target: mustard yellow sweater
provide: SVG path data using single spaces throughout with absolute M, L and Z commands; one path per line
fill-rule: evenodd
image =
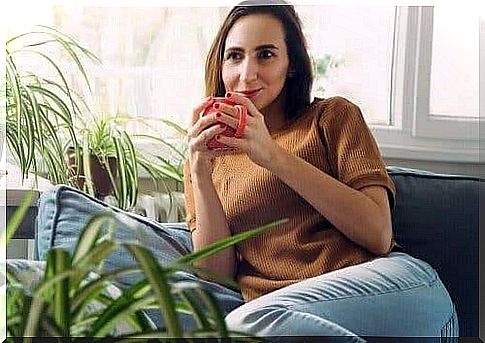
M 212 179 L 223 206 L 231 233 L 236 234 L 284 218 L 289 218 L 289 222 L 266 233 L 237 245 L 238 256 L 237 277 L 244 299 L 248 301 L 269 292 L 302 280 L 348 266 L 368 261 L 375 256 L 346 237 L 299 195 L 269 171 L 255 164 L 244 154 L 237 153 L 215 158 Z M 358 190 L 366 186 L 377 185 L 387 188 L 391 208 L 394 204 L 395 188 L 388 174 L 376 143 L 358 107 L 341 96 L 327 99 L 315 99 L 308 107 L 303 115 L 272 135 L 273 139 L 289 152 L 307 161 L 343 183 Z M 193 230 L 197 223 L 188 161 L 185 166 L 185 195 L 188 226 Z

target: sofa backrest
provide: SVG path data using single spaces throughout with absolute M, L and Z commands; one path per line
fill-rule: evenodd
M 476 177 L 438 174 L 421 170 L 396 167 L 388 167 L 387 169 L 396 186 L 396 202 L 392 213 L 394 230 L 396 242 L 408 253 L 429 263 L 435 268 L 446 286 L 454 302 L 458 315 L 460 331 L 460 336 L 478 337 L 479 331 L 479 199 L 483 202 L 485 193 L 484 180 Z

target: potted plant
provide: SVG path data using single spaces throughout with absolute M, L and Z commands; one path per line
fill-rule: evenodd
M 55 46 L 65 53 L 74 64 L 90 89 L 90 84 L 82 60 L 86 58 L 94 62 L 99 62 L 98 58 L 88 50 L 80 45 L 72 38 L 53 28 L 45 26 L 37 26 L 34 31 L 23 33 L 6 41 L 6 77 L 2 83 L 5 90 L 5 119 L 7 146 L 22 171 L 23 179 L 31 171 L 36 175 L 44 172 L 47 178 L 54 183 L 64 183 L 73 185 L 69 178 L 68 167 L 64 157 L 68 145 L 73 147 L 75 153 L 79 158 L 81 149 L 73 125 L 74 118 L 82 112 L 81 107 L 82 101 L 69 86 L 64 73 L 56 58 L 48 54 L 47 48 Z M 47 77 L 28 68 L 20 66 L 19 58 L 23 55 L 35 56 L 36 63 L 43 63 L 50 67 L 55 73 L 55 77 Z M 70 141 L 67 143 L 65 137 Z
M 136 203 L 138 192 L 138 169 L 145 169 L 156 184 L 168 178 L 180 184 L 183 180 L 182 165 L 185 153 L 163 139 L 147 135 L 129 135 L 119 124 L 128 119 L 117 116 L 103 116 L 89 121 L 84 118 L 91 113 L 83 100 L 69 85 L 60 65 L 43 48 L 54 45 L 64 51 L 76 67 L 90 89 L 89 81 L 81 58 L 86 58 L 95 62 L 101 62 L 95 55 L 72 38 L 53 28 L 39 25 L 36 30 L 13 37 L 7 41 L 6 54 L 7 69 L 6 78 L 2 85 L 5 90 L 6 106 L 2 109 L 5 113 L 5 132 L 9 149 L 20 168 L 24 179 L 30 171 L 35 175 L 42 174 L 54 184 L 63 183 L 86 191 L 98 197 L 102 197 L 113 192 L 119 207 L 123 209 L 132 209 Z M 180 161 L 173 163 L 163 156 L 154 154 L 143 154 L 140 149 L 136 148 L 134 140 L 149 139 L 165 145 L 179 157 Z M 30 54 L 38 57 L 55 71 L 55 77 L 48 78 L 20 66 L 16 58 L 22 54 Z M 168 125 L 182 132 L 185 131 L 176 124 L 164 121 Z
M 153 135 L 141 134 L 129 134 L 123 127 L 128 122 L 135 121 L 146 124 L 149 119 L 163 122 L 175 129 L 180 133 L 185 134 L 184 130 L 175 123 L 160 119 L 141 117 L 133 117 L 118 115 L 100 115 L 89 120 L 81 118 L 81 125 L 76 126 L 76 132 L 79 136 L 82 153 L 79 160 L 75 156 L 74 149 L 69 150 L 68 159 L 72 177 L 75 181 L 78 188 L 99 198 L 112 194 L 115 199 L 115 205 L 125 210 L 133 210 L 138 198 L 139 180 L 139 170 L 145 170 L 154 182 L 156 190 L 161 182 L 169 195 L 171 191 L 166 184 L 167 179 L 175 182 L 179 190 L 183 181 L 183 163 L 185 159 L 185 148 L 180 149 L 166 140 Z M 140 150 L 139 146 L 142 141 L 165 145 L 169 149 L 167 153 L 176 155 L 176 159 L 172 161 L 163 155 Z
M 15 337 L 56 336 L 69 338 L 76 341 L 76 337 L 116 337 L 122 339 L 147 338 L 164 338 L 229 337 L 236 333 L 228 331 L 225 325 L 224 318 L 214 297 L 196 283 L 179 282 L 168 282 L 170 275 L 180 270 L 197 271 L 193 263 L 241 241 L 258 235 L 287 221 L 281 220 L 222 240 L 194 253 L 182 257 L 165 267 L 159 265 L 150 250 L 135 243 L 121 243 L 111 239 L 110 230 L 104 230 L 106 224 L 124 225 L 115 221 L 115 217 L 107 211 L 94 216 L 81 233 L 72 254 L 59 247 L 51 248 L 47 253 L 45 267 L 36 274 L 37 283 L 29 285 L 7 264 L 7 337 Z M 134 259 L 136 266 L 129 269 L 120 269 L 104 273 L 100 267 L 104 260 L 118 247 L 123 247 Z M 0 239 L 8 242 L 32 200 L 26 198 L 23 204 L 8 223 L 6 233 Z M 192 332 L 184 332 L 177 316 L 178 311 L 190 315 L 197 321 L 198 328 Z M 158 308 L 167 329 L 156 329 L 143 310 L 150 308 Z M 117 276 L 141 272 L 143 276 L 134 284 L 127 288 L 117 287 Z M 123 321 L 129 328 L 123 332 L 116 331 L 114 326 Z M 233 287 L 237 285 L 226 280 Z

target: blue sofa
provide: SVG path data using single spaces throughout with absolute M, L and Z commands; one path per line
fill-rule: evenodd
M 485 213 L 485 180 L 475 177 L 439 174 L 418 170 L 394 167 L 388 167 L 388 171 L 397 188 L 396 203 L 393 213 L 393 226 L 397 243 L 407 252 L 430 263 L 437 271 L 455 303 L 459 321 L 460 337 L 478 337 L 479 333 L 479 230 L 483 223 L 480 219 L 479 213 Z
M 388 171 L 395 183 L 397 189 L 396 202 L 393 212 L 393 226 L 397 243 L 401 249 L 430 263 L 438 272 L 455 304 L 459 320 L 460 336 L 479 337 L 479 222 L 480 203 L 484 214 L 484 180 L 476 177 L 438 174 L 420 170 L 396 167 L 388 167 Z M 39 216 L 37 223 L 36 246 L 39 259 L 43 259 L 48 248 L 54 246 L 64 246 L 71 249 L 77 237 L 70 223 L 86 222 L 94 211 L 104 210 L 108 206 L 98 201 L 93 208 L 93 202 L 82 201 L 87 195 L 64 186 L 56 186 L 54 190 L 42 196 L 39 200 L 39 211 L 50 211 L 51 215 Z M 142 232 L 129 237 L 118 237 L 122 239 L 138 239 L 145 245 L 152 247 L 158 259 L 163 261 L 188 252 L 191 248 L 190 234 L 183 223 L 160 224 L 132 214 L 127 214 L 139 224 Z M 109 269 L 127 266 L 130 262 L 121 254 L 114 254 L 105 265 Z M 236 295 L 229 294 L 221 300 L 224 308 L 229 309 L 233 306 Z M 75 211 L 63 213 L 73 206 Z M 212 283 L 208 287 L 218 287 Z M 8 262 L 14 266 L 15 261 Z M 115 209 L 117 213 L 123 212 Z

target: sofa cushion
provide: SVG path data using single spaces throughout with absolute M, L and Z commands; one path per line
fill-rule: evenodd
M 62 246 L 72 253 L 80 232 L 94 215 L 108 211 L 114 214 L 116 221 L 116 226 L 112 238 L 120 242 L 136 242 L 145 247 L 149 248 L 161 265 L 165 266 L 180 257 L 192 251 L 191 235 L 185 223 L 172 223 L 162 224 L 150 219 L 124 211 L 100 201 L 76 189 L 63 185 L 58 185 L 42 194 L 38 203 L 39 213 L 37 217 L 36 247 L 39 259 L 44 260 L 48 249 L 55 246 Z M 227 313 L 242 303 L 241 293 L 229 289 L 218 284 L 200 279 L 190 273 L 181 271 L 172 276 L 172 281 L 194 281 L 213 293 L 220 303 L 223 310 Z M 102 272 L 134 266 L 135 262 L 131 254 L 123 248 L 118 248 L 105 259 Z M 140 276 L 131 274 L 119 279 L 122 284 L 127 285 L 139 280 Z M 159 314 L 157 310 L 147 311 L 154 322 L 160 325 Z M 182 321 L 188 330 L 192 328 L 194 323 L 185 316 L 181 315 Z M 131 225 L 126 225 L 129 221 Z
M 396 242 L 407 252 L 430 263 L 438 272 L 455 304 L 458 315 L 461 336 L 478 336 L 479 252 L 479 192 L 483 202 L 484 188 L 484 180 L 474 177 L 438 174 L 422 170 L 394 167 L 388 167 L 387 169 L 396 186 L 396 205 L 393 211 L 393 224 Z

